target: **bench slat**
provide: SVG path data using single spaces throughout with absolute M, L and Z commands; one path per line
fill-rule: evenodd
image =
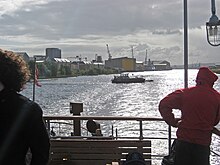
M 121 141 L 111 140 L 95 140 L 97 141 L 91 140 L 84 140 L 80 141 L 70 140 L 51 140 L 51 146 L 57 146 L 55 147 L 61 146 L 78 147 L 87 147 L 89 143 L 90 148 L 91 147 L 97 147 L 95 148 L 101 147 L 102 149 L 103 145 L 114 147 L 112 146 L 121 146 L 121 147 L 125 146 L 136 147 L 140 146 L 141 147 L 146 146 L 146 147 L 151 145 L 150 141 L 125 141 L 119 140 Z M 74 144 L 74 145 L 71 144 L 75 143 Z
M 68 153 L 72 152 L 70 153 L 94 153 L 92 152 L 101 153 L 117 153 L 130 152 L 132 150 L 136 150 L 140 152 L 147 153 L 151 153 L 151 148 L 139 148 L 131 147 L 127 148 L 129 147 L 117 148 L 118 147 L 112 148 L 97 148 L 99 149 L 95 148 L 72 148 L 62 147 L 58 147 L 60 148 L 55 148 L 51 150 L 55 153 L 69 152 Z
M 63 161 L 63 158 L 67 158 L 69 160 L 116 160 L 125 159 L 126 157 L 126 155 L 116 154 L 88 154 L 84 155 L 80 154 L 58 154 L 54 159 L 54 160 L 61 159 L 61 157 Z M 144 155 L 145 160 L 146 159 L 150 159 L 152 157 L 149 155 Z M 52 157 L 53 159 L 53 156 Z

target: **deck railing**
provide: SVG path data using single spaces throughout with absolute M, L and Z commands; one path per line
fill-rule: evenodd
M 112 123 L 111 132 L 110 136 L 106 136 L 106 135 L 98 137 L 96 136 L 92 138 L 99 138 L 104 139 L 104 138 L 123 139 L 123 138 L 128 139 L 136 139 L 143 140 L 149 139 L 156 140 L 165 140 L 167 144 L 168 145 L 164 147 L 165 149 L 166 147 L 167 151 L 163 150 L 163 154 L 156 154 L 151 156 L 154 157 L 161 159 L 161 157 L 169 153 L 171 148 L 172 139 L 176 138 L 175 133 L 175 129 L 172 128 L 166 124 L 164 120 L 160 118 L 138 117 L 113 116 L 83 116 L 77 115 L 75 116 L 44 116 L 44 119 L 46 123 L 48 130 L 48 132 L 51 136 L 51 138 L 91 138 L 93 137 L 88 135 L 88 131 L 86 127 L 84 125 L 83 127 L 84 122 L 89 120 L 93 120 L 101 122 L 111 121 Z M 122 121 L 127 122 L 131 122 L 128 124 L 132 124 L 136 122 L 136 125 L 139 129 L 135 128 L 133 131 L 137 132 L 138 130 L 137 136 L 133 136 L 134 134 L 126 136 L 122 136 L 118 134 L 118 123 L 116 122 L 120 122 Z M 158 130 L 163 133 L 163 137 L 159 136 L 157 136 L 157 133 L 153 134 L 151 133 L 154 131 L 159 131 L 155 129 L 150 127 L 150 136 L 144 132 L 149 130 L 146 126 L 149 122 L 154 122 L 154 127 L 158 126 L 158 124 L 162 122 L 161 127 L 162 130 Z M 123 128 L 122 134 L 123 132 L 132 127 L 127 127 L 127 125 L 119 126 Z M 215 156 L 219 157 L 219 154 L 211 150 L 213 154 L 213 156 Z M 59 133 L 63 131 L 65 135 L 60 135 Z M 51 133 L 56 131 L 57 135 Z M 67 134 L 66 132 L 72 132 Z M 109 123 L 105 124 L 108 125 Z
M 46 123 L 48 129 L 48 133 L 55 132 L 56 129 L 61 130 L 66 126 L 68 126 L 68 131 L 71 131 L 71 135 L 70 133 L 66 135 L 62 136 L 58 135 L 52 136 L 51 134 L 51 138 L 91 138 L 93 137 L 92 136 L 88 136 L 88 132 L 86 128 L 82 125 L 83 121 L 94 120 L 100 122 L 109 121 L 113 121 L 114 123 L 112 126 L 111 132 L 110 136 L 94 137 L 92 138 L 106 138 L 123 139 L 137 139 L 141 140 L 150 139 L 163 140 L 167 141 L 168 146 L 164 148 L 168 148 L 168 152 L 163 150 L 164 154 L 152 154 L 152 157 L 156 157 L 160 159 L 161 159 L 161 157 L 169 153 L 171 148 L 172 138 L 171 127 L 167 125 L 167 129 L 166 129 L 163 137 L 151 136 L 144 134 L 145 128 L 144 130 L 144 126 L 147 124 L 144 122 L 155 122 L 155 126 L 157 122 L 164 122 L 165 125 L 165 123 L 163 119 L 159 118 L 137 117 L 112 116 L 44 116 L 44 119 Z M 118 135 L 118 131 L 117 128 L 115 128 L 114 124 L 116 124 L 121 121 L 128 122 L 132 122 L 129 124 L 132 124 L 136 122 L 136 124 L 139 128 L 134 131 L 138 131 L 138 136 L 131 136 L 133 135 L 124 136 Z M 150 132 L 156 131 L 151 128 Z M 83 133 L 83 132 L 87 131 L 87 134 Z M 59 133 L 61 131 L 57 131 L 59 135 Z

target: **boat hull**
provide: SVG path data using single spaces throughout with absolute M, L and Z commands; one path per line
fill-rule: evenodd
M 134 78 L 131 78 L 127 79 L 123 79 L 125 80 L 121 79 L 114 79 L 113 78 L 112 83 L 144 83 L 145 81 L 145 79 L 143 78 L 136 78 L 132 79 Z

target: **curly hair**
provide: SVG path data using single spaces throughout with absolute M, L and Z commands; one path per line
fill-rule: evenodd
M 30 77 L 30 72 L 29 68 L 27 64 L 22 57 L 14 53 L 15 52 L 0 49 L 0 80 L 6 88 L 15 90 L 15 91 L 19 92 L 24 88 L 22 87 L 26 84 Z

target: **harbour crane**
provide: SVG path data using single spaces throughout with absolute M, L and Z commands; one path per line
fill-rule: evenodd
M 131 46 L 132 58 L 134 58 L 134 53 L 133 46 Z
M 148 62 L 147 57 L 147 50 L 146 48 L 146 53 L 145 60 L 145 64 L 147 64 L 147 60 Z
M 107 52 L 109 56 L 109 58 L 107 59 L 111 60 L 112 58 L 109 48 L 108 44 L 106 44 L 107 48 Z

